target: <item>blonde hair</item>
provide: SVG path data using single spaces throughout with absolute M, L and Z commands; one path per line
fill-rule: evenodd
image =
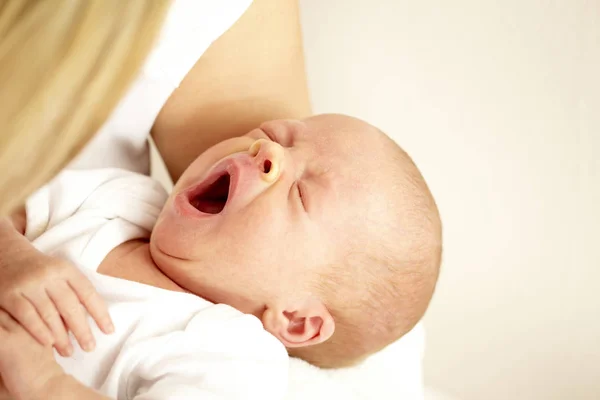
M 0 0 L 0 216 L 7 214 L 21 204 L 27 196 L 54 176 L 74 157 L 101 126 L 133 80 L 152 46 L 170 4 L 170 0 Z

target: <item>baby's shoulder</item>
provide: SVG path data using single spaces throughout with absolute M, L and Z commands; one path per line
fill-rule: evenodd
M 63 172 L 29 198 L 26 205 L 26 222 L 25 235 L 40 251 L 55 254 L 69 259 L 77 264 L 82 263 L 94 269 L 111 249 L 128 240 L 147 237 L 153 226 L 168 196 L 166 192 L 159 183 L 147 176 L 120 169 L 97 169 L 93 170 L 68 170 Z
M 236 399 L 249 398 L 282 399 L 287 389 L 289 358 L 283 345 L 274 337 L 264 330 L 261 323 L 256 317 L 244 314 L 228 306 L 219 304 L 212 304 L 193 314 L 182 329 L 163 336 L 154 341 L 136 367 L 131 371 L 129 393 L 151 392 L 163 394 L 163 390 L 175 390 L 188 396 L 194 395 L 201 397 L 210 393 L 220 398 Z
M 193 333 L 191 337 L 200 339 L 200 341 L 210 345 L 212 349 L 222 348 L 224 352 L 228 352 L 248 356 L 254 356 L 258 358 L 279 358 L 282 354 L 287 363 L 287 352 L 279 340 L 265 330 L 260 320 L 253 315 L 245 314 L 234 308 L 224 304 L 212 304 L 196 314 L 190 321 L 186 330 Z
M 90 209 L 97 210 L 107 210 L 117 213 L 123 209 L 127 210 L 127 206 L 148 204 L 157 207 L 162 207 L 167 197 L 167 193 L 160 183 L 148 176 L 117 168 L 101 168 L 103 169 L 79 170 L 64 170 L 49 183 L 29 198 L 27 211 L 37 211 L 32 208 L 49 208 L 48 212 L 56 219 L 62 220 L 66 217 L 74 215 Z
M 109 221 L 116 219 L 120 219 L 134 225 L 150 230 L 168 197 L 167 193 L 160 183 L 148 176 L 121 169 L 111 168 L 102 169 L 67 171 L 58 177 L 58 182 L 54 183 L 53 192 L 55 200 L 54 204 L 66 205 L 66 198 L 79 198 L 73 209 L 73 216 L 80 218 L 91 217 L 95 219 L 103 218 Z

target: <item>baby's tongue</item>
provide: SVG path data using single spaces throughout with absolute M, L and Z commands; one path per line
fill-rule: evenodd
M 209 214 L 218 214 L 223 210 L 224 206 L 224 201 L 221 199 L 197 199 L 192 202 L 192 204 L 194 207 L 203 212 Z
M 227 174 L 220 177 L 203 192 L 198 194 L 191 202 L 192 206 L 204 213 L 211 214 L 218 214 L 223 210 L 227 202 L 230 182 L 230 176 Z

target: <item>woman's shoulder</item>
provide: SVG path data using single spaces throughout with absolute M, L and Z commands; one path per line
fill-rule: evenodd
M 144 73 L 149 76 L 162 78 L 169 82 L 173 88 L 177 87 L 196 62 L 209 46 L 235 23 L 247 9 L 253 0 L 175 0 L 170 10 L 157 44 L 151 53 L 144 68 Z
M 232 26 L 251 4 L 252 0 L 229 0 L 225 1 L 205 0 L 175 0 L 168 14 L 160 35 L 154 48 L 149 55 L 140 73 L 125 96 L 121 100 L 109 118 L 79 156 L 71 163 L 70 168 L 81 169 L 113 167 L 125 169 L 145 174 L 149 174 L 149 153 L 147 140 L 154 121 L 167 100 L 196 62 L 214 41 Z

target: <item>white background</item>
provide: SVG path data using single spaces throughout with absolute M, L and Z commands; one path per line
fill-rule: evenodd
M 391 135 L 415 158 L 439 203 L 445 226 L 445 252 L 442 277 L 432 306 L 425 320 L 428 337 L 425 371 L 427 384 L 468 400 L 542 399 L 547 400 L 600 399 L 600 197 L 600 1 L 483 0 L 425 1 L 401 0 L 301 0 L 309 80 L 315 112 L 344 112 L 369 120 Z

